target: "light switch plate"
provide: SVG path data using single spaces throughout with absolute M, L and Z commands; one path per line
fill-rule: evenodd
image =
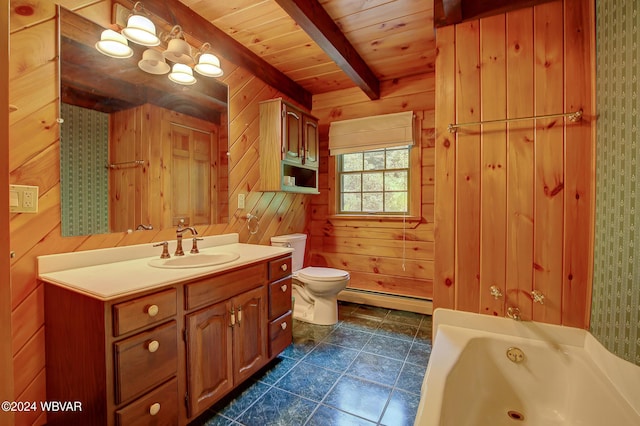
M 18 185 L 10 185 L 10 212 L 15 213 L 37 213 L 38 209 L 38 196 L 39 188 L 38 186 Z
M 238 194 L 238 209 L 244 209 L 245 207 L 245 194 Z

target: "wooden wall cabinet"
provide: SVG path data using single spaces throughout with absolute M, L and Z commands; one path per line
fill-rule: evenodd
M 263 367 L 291 343 L 291 256 L 284 256 L 181 283 L 108 301 L 104 301 L 51 284 L 45 286 L 45 321 L 47 368 L 47 401 L 81 401 L 82 411 L 61 411 L 48 413 L 48 425 L 185 425 Z
M 318 193 L 319 140 L 318 133 L 318 119 L 279 98 L 266 101 L 260 103 L 260 157 L 261 191 L 279 191 L 309 193 Z

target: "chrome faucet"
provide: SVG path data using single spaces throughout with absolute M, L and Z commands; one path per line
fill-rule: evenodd
M 508 307 L 507 310 L 507 317 L 508 317 L 514 320 L 519 321 L 521 320 L 521 316 L 520 309 L 517 307 Z
M 533 290 L 531 293 L 531 295 L 533 302 L 537 303 L 544 304 L 544 301 L 545 297 L 543 293 L 538 290 Z
M 503 295 L 499 287 L 498 287 L 494 285 L 490 287 L 490 293 L 492 297 L 497 300 L 498 299 L 503 296 Z
M 174 254 L 176 256 L 183 256 L 184 252 L 182 246 L 183 233 L 187 231 L 191 232 L 191 234 L 195 236 L 199 234 L 194 227 L 184 227 L 182 220 L 178 225 L 176 232 L 176 236 L 177 242 L 176 250 Z

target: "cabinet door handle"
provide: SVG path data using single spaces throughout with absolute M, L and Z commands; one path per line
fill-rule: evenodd
M 148 341 L 147 347 L 148 351 L 152 353 L 156 352 L 159 348 L 159 343 L 157 340 L 153 340 L 149 342 Z
M 236 322 L 235 313 L 234 309 L 232 308 L 230 312 L 231 318 L 231 320 L 230 327 L 234 327 Z
M 146 312 L 149 316 L 150 317 L 155 317 L 159 312 L 159 308 L 157 305 L 153 304 L 154 305 L 150 305 L 146 308 Z
M 282 291 L 282 292 L 286 292 L 286 291 L 288 287 L 285 283 L 284 285 L 283 285 L 280 287 Z
M 238 325 L 240 325 L 242 318 L 242 308 L 240 305 L 237 310 L 238 320 L 237 318 Z
M 152 404 L 149 409 L 149 414 L 152 416 L 154 416 L 158 414 L 160 410 L 161 406 L 159 402 L 158 404 L 157 402 L 153 404 Z
M 287 326 L 287 324 L 288 323 L 285 322 L 281 323 L 281 326 L 282 330 L 286 330 Z
M 288 270 L 288 266 L 285 262 L 285 264 L 282 264 L 280 268 L 283 272 L 286 272 Z

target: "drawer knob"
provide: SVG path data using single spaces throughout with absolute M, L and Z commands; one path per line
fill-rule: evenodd
M 282 264 L 281 267 L 280 267 L 283 272 L 284 272 L 288 270 L 288 266 L 285 262 L 285 264 Z
M 159 402 L 158 404 L 157 402 L 153 404 L 152 404 L 149 409 L 149 414 L 152 416 L 154 416 L 158 414 L 160 410 L 161 406 Z
M 287 324 L 288 323 L 285 322 L 281 323 L 281 326 L 282 330 L 286 330 L 287 326 Z
M 154 341 L 150 341 L 147 346 L 148 351 L 152 353 L 156 352 L 159 348 L 159 342 L 156 340 L 152 340 Z
M 157 315 L 159 311 L 159 307 L 157 305 L 153 304 L 153 305 L 148 306 L 146 310 L 147 314 L 151 317 L 153 317 Z
M 285 284 L 280 287 L 282 291 L 282 292 L 286 292 L 287 288 L 288 288 L 286 284 Z

